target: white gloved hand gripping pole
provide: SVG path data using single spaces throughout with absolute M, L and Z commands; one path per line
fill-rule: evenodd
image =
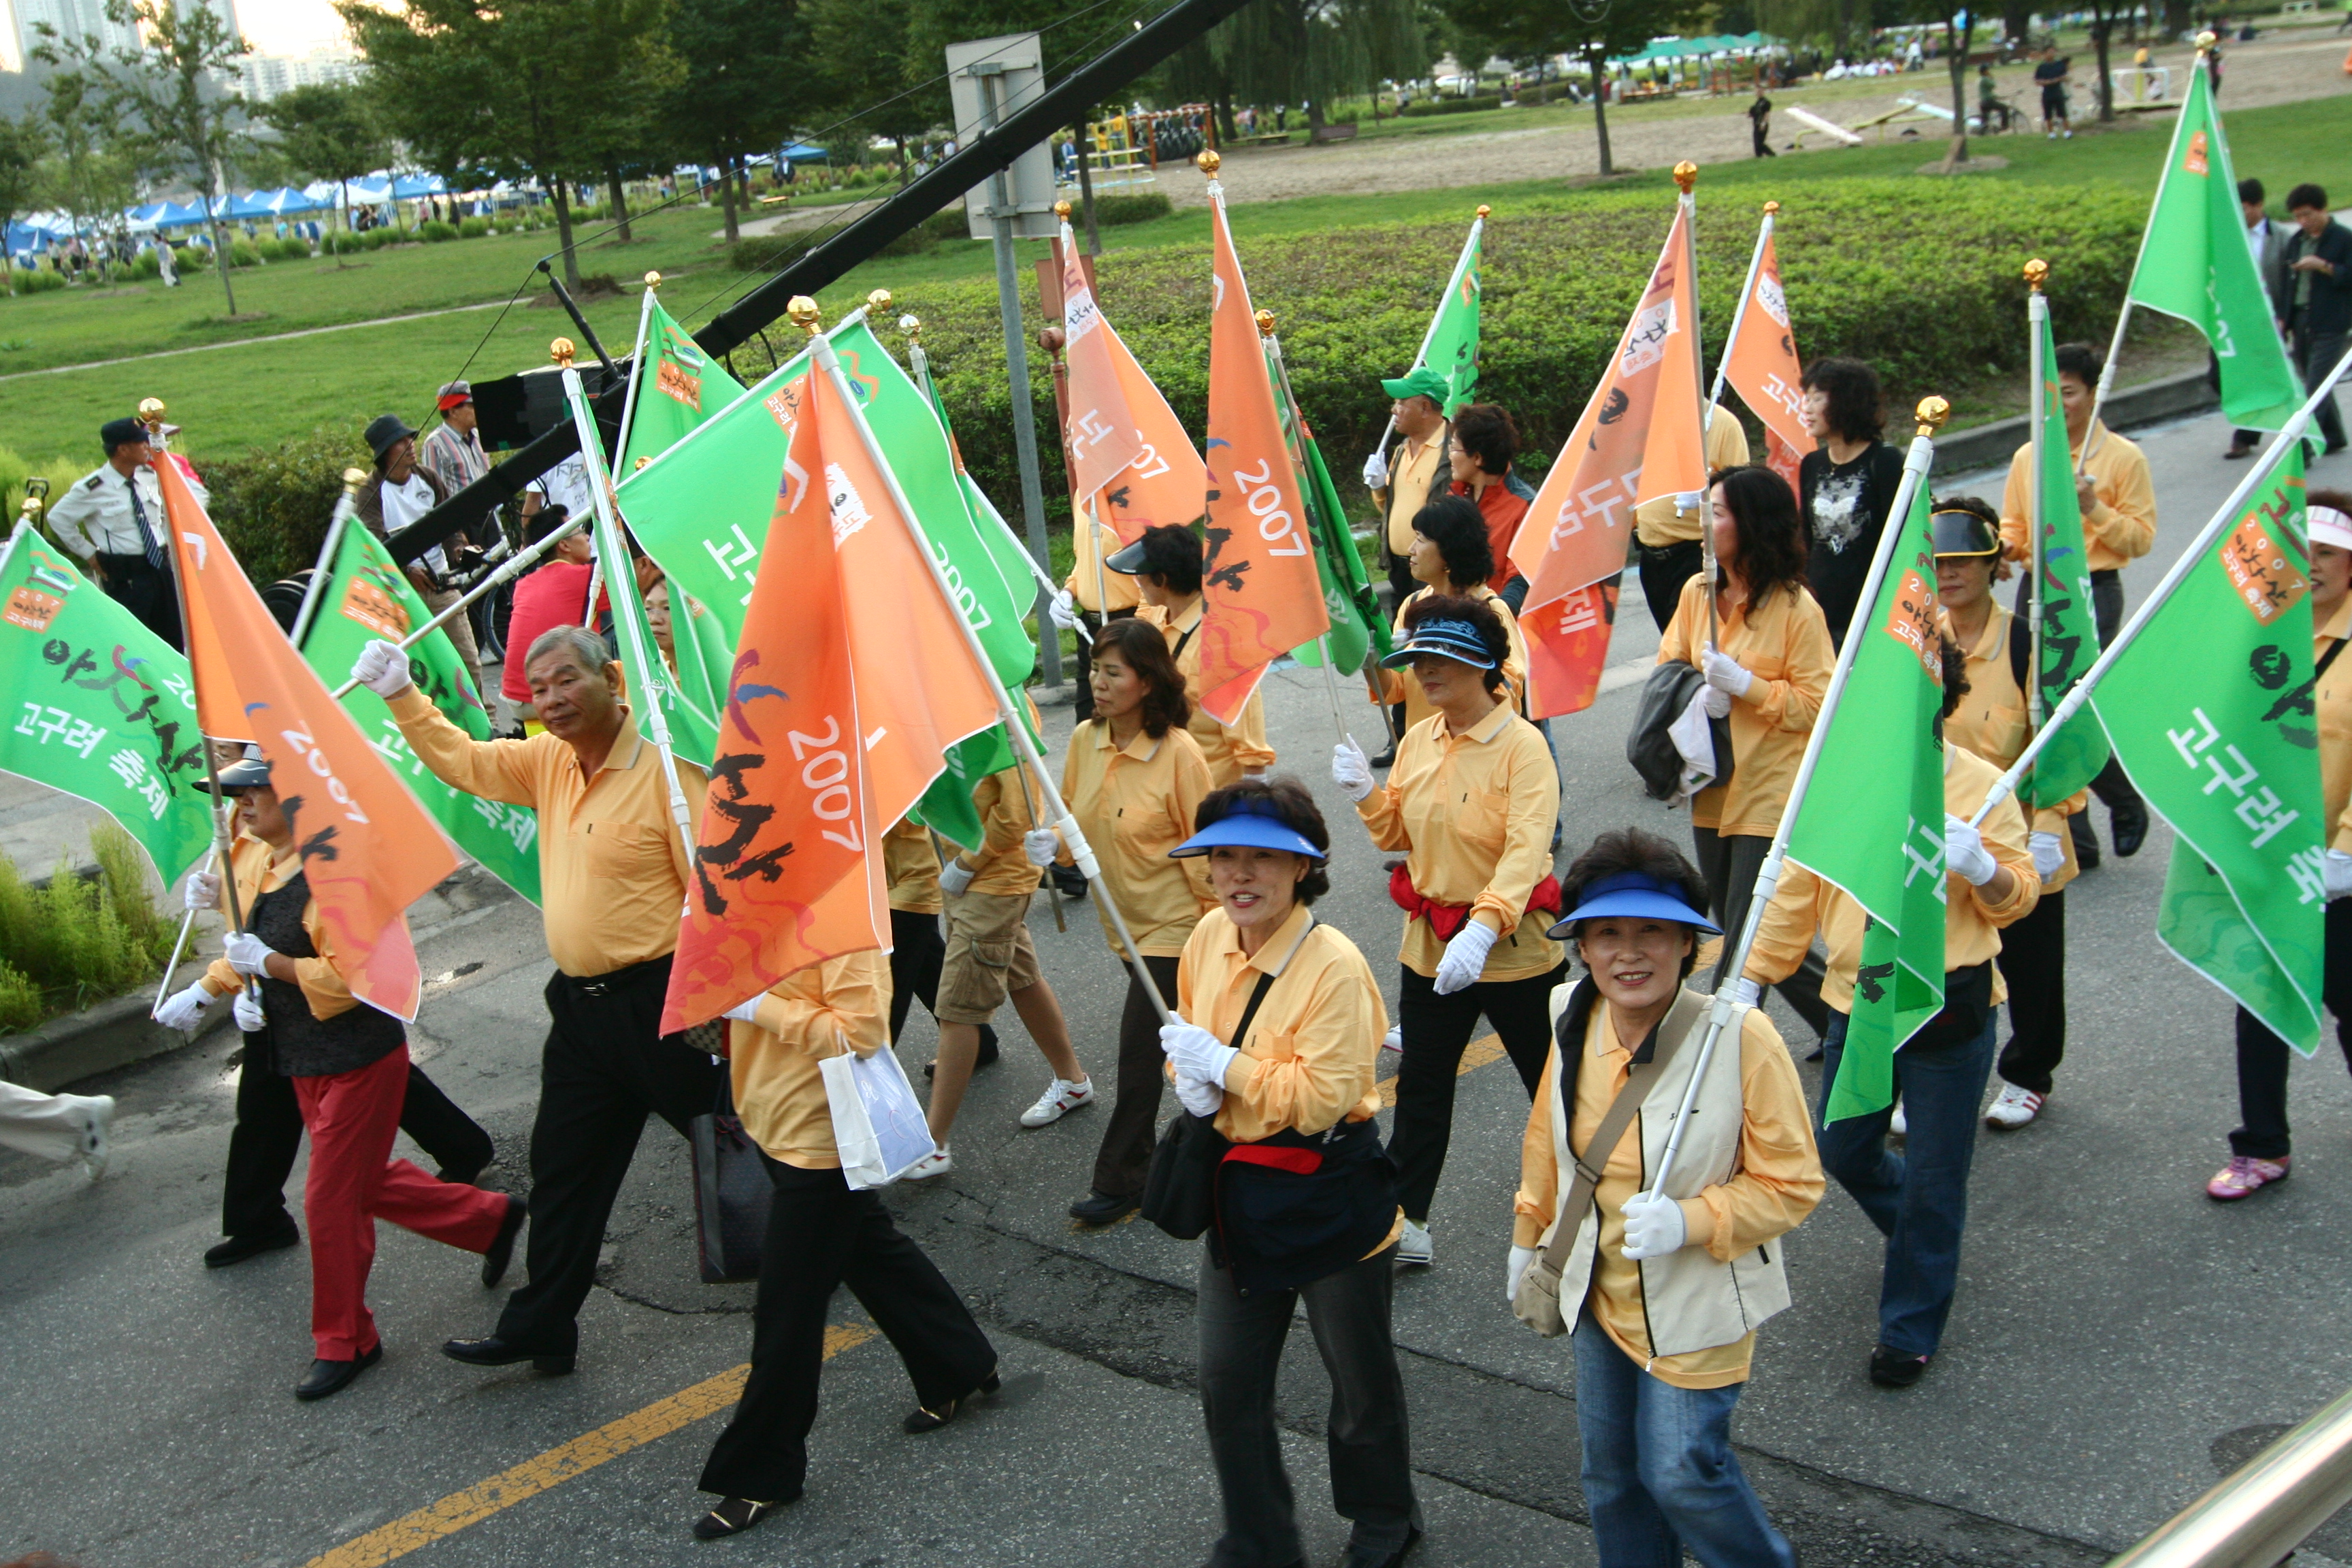
M 405 651 L 466 611 L 477 600 L 529 570 L 558 544 L 589 524 L 590 520 L 569 518 L 556 530 L 531 548 L 511 556 L 494 572 L 442 611 L 402 637 L 396 646 Z M 333 689 L 331 695 L 339 701 L 360 685 L 355 677 Z

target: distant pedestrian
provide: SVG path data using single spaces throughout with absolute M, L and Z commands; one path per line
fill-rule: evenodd
M 116 1104 L 111 1096 L 47 1095 L 6 1080 L 0 1080 L 0 1145 L 61 1163 L 79 1158 L 91 1182 L 103 1176 L 110 1156 L 110 1132 Z
M 490 465 L 478 436 L 477 412 L 469 383 L 460 379 L 442 385 L 436 393 L 436 409 L 442 421 L 419 442 L 418 463 L 435 479 L 445 497 L 453 496 L 488 473 Z
M 108 461 L 81 479 L 47 510 L 47 522 L 59 545 L 79 559 L 110 595 L 176 651 L 183 648 L 179 600 L 167 549 L 166 523 L 160 486 L 151 466 L 153 456 L 149 428 L 133 417 L 108 421 L 100 431 Z M 199 505 L 209 500 L 205 488 L 184 464 L 181 474 Z
M 387 539 L 415 522 L 449 498 L 437 479 L 418 462 L 415 431 L 395 415 L 386 414 L 369 423 L 364 436 L 375 462 L 355 501 L 360 521 L 380 538 Z M 453 567 L 452 554 L 463 547 L 462 542 L 436 542 L 407 564 L 406 574 L 429 611 L 437 616 L 462 596 L 448 578 Z M 452 617 L 444 626 L 460 657 L 477 694 L 482 691 L 478 648 L 467 616 Z
M 1777 155 L 1769 143 L 1769 126 L 1773 105 L 1766 91 L 1763 82 L 1759 79 L 1755 96 L 1747 111 L 1751 123 L 1753 155 L 1759 159 Z
M 2068 121 L 2067 87 L 2071 70 L 2071 58 L 2061 58 L 2053 47 L 2045 49 L 2041 61 L 2034 68 L 2032 77 L 2040 89 L 2041 116 L 2047 139 L 2071 138 L 2072 132 Z
M 522 657 L 541 634 L 560 626 L 583 626 L 586 618 L 588 588 L 593 573 L 588 535 L 583 529 L 565 536 L 516 584 L 507 635 L 511 654 L 502 667 L 501 693 L 509 708 L 499 732 L 519 737 L 540 733 L 543 727 L 533 711 Z M 537 511 L 526 526 L 526 547 L 536 547 L 567 521 L 565 510 L 559 506 Z
M 1807 535 L 1807 574 L 1812 595 L 1820 605 L 1833 647 L 1841 647 L 1901 481 L 1903 456 L 1884 441 L 1883 393 L 1874 369 L 1857 360 L 1825 356 L 1803 367 L 1800 419 L 1821 446 L 1800 459 L 1800 491 Z
M 2248 246 L 2274 317 L 2284 317 L 2286 302 L 2286 254 L 2296 235 L 2296 225 L 2271 219 L 2265 212 L 2266 190 L 2261 179 L 2249 177 L 2239 181 L 2238 195 L 2245 224 Z M 2263 432 L 2249 427 L 2233 430 L 2231 445 L 2223 456 L 2232 461 L 2251 456 L 2262 443 Z M 2211 385 L 2219 392 L 2219 360 L 2209 352 Z
M 2299 184 L 2286 197 L 2290 216 L 2302 231 L 2288 245 L 2282 286 L 2284 305 L 2282 324 L 2306 388 L 2316 385 L 2345 354 L 2348 333 L 2352 333 L 2352 231 L 2333 218 L 2326 192 L 2318 184 Z M 2344 450 L 2347 440 L 2333 389 L 2319 404 L 2315 418 L 2329 454 Z

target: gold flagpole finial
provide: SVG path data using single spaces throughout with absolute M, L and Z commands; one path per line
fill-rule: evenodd
M 1766 216 L 1776 216 L 1780 209 L 1780 204 L 1776 201 L 1768 201 L 1763 205 L 1762 211 Z
M 27 495 L 20 504 L 20 516 L 29 525 L 37 523 L 43 513 L 42 500 L 38 497 Z
M 1931 395 L 1919 401 L 1915 411 L 1918 425 L 1916 435 L 1932 437 L 1949 416 L 1950 405 L 1947 399 L 1937 395 Z
M 1194 161 L 1197 167 L 1209 178 L 1213 179 L 1217 176 L 1222 162 L 1221 154 L 1213 149 L 1206 149 L 1196 154 Z
M 571 367 L 577 352 L 575 343 L 567 337 L 558 336 L 551 341 L 550 346 L 551 361 L 558 366 L 567 368 Z
M 1698 164 L 1685 159 L 1673 166 L 1672 175 L 1680 191 L 1686 195 L 1691 193 L 1698 174 Z
M 347 497 L 355 496 L 367 479 L 367 471 L 355 467 L 344 468 L 341 477 L 343 492 Z
M 1262 338 L 1270 337 L 1275 333 L 1276 318 L 1270 310 L 1261 309 L 1255 312 L 1254 319 Z
M 138 419 L 152 431 L 157 430 L 164 421 L 166 406 L 162 400 L 149 396 L 139 403 L 137 413 Z
M 648 270 L 643 277 L 644 285 L 648 291 L 657 290 L 662 282 L 662 275 L 656 270 Z
M 1475 216 L 1480 219 L 1484 219 L 1490 215 L 1491 207 L 1484 203 L 1476 207 Z
M 1071 220 L 1074 205 L 1065 198 L 1053 204 L 1053 210 L 1058 220 L 1066 224 Z
M 2049 267 L 2046 261 L 2037 258 L 2027 260 L 2022 268 L 2022 276 L 2031 291 L 2037 294 L 2042 292 L 2049 272 Z
M 911 312 L 900 315 L 898 325 L 907 335 L 911 342 L 918 340 L 922 324 L 919 317 Z
M 794 296 L 789 303 L 786 311 L 787 318 L 812 338 L 819 334 L 821 325 L 819 307 L 813 298 L 806 296 Z
M 887 315 L 893 303 L 893 296 L 887 289 L 877 288 L 868 293 L 866 303 L 871 315 Z
M 2210 52 L 2219 41 L 2218 36 L 2212 29 L 2206 29 L 2198 34 L 2195 40 L 2196 50 L 2200 57 Z

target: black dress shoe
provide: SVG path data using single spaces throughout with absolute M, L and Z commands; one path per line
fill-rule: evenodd
M 998 1374 L 992 1373 L 981 1383 L 973 1393 L 948 1403 L 944 1408 L 936 1410 L 929 1407 L 920 1407 L 903 1420 L 903 1430 L 910 1435 L 919 1435 L 935 1430 L 950 1423 L 974 1399 L 982 1395 L 995 1394 L 1001 1385 Z
M 543 1352 L 512 1343 L 495 1334 L 478 1339 L 447 1341 L 441 1348 L 446 1356 L 467 1364 L 483 1367 L 499 1367 L 529 1360 L 536 1371 L 554 1374 L 571 1373 L 575 1368 L 574 1352 Z
M 1408 1554 L 1422 1537 L 1423 1531 L 1417 1528 L 1411 1528 L 1404 1544 L 1391 1551 L 1355 1542 L 1350 1542 L 1341 1563 L 1341 1568 L 1400 1568 Z
M 378 1363 L 382 1359 L 381 1342 L 354 1360 L 316 1359 L 302 1380 L 296 1385 L 294 1393 L 298 1400 L 308 1402 L 321 1399 L 339 1392 L 357 1378 L 359 1374 Z
M 1116 1222 L 1139 1208 L 1139 1196 L 1115 1197 L 1097 1191 L 1071 1205 L 1067 1211 L 1071 1217 L 1088 1225 L 1106 1226 Z
M 2135 855 L 2144 843 L 2149 826 L 2148 814 L 2143 803 L 2136 801 L 2110 809 L 2110 828 L 2116 853 L 2123 858 Z
M 1883 1345 L 1875 1345 L 1870 1357 L 1869 1376 L 1874 1384 L 1888 1388 L 1907 1388 L 1918 1383 L 1927 1367 L 1929 1360 L 1927 1356 L 1896 1352 Z
M 1395 760 L 1396 748 L 1393 743 L 1381 753 L 1368 759 L 1368 765 L 1375 771 L 1392 767 Z
M 702 1540 L 718 1540 L 750 1530 L 796 1499 L 762 1502 L 730 1497 L 698 1519 L 691 1528 L 694 1537 Z
M 208 1268 L 226 1268 L 268 1251 L 291 1247 L 299 1244 L 299 1230 L 289 1229 L 284 1232 L 257 1237 L 232 1237 L 209 1247 L 204 1255 L 204 1262 Z
M 495 1238 L 484 1253 L 480 1274 L 484 1288 L 495 1288 L 501 1280 L 509 1264 L 515 1240 L 527 1216 L 527 1205 L 521 1198 L 507 1195 L 507 1210 Z

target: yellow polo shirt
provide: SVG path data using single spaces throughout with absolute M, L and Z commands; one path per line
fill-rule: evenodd
M 1643 545 L 1661 547 L 1698 538 L 1711 512 L 1704 494 L 1697 508 L 1683 510 L 1674 496 L 1661 496 L 1634 509 L 1636 537 Z M 1717 407 L 1706 429 L 1704 444 L 1705 461 L 1710 472 L 1750 462 L 1750 448 L 1738 418 L 1727 409 Z
M 1731 780 L 1701 791 L 1692 803 L 1692 823 L 1725 835 L 1769 837 L 1775 832 L 1836 661 L 1822 612 L 1808 589 L 1774 589 L 1759 605 L 1719 605 L 1717 647 L 1756 677 L 1746 695 L 1735 700 L 1727 721 L 1735 759 Z M 1704 573 L 1686 580 L 1659 648 L 1657 663 L 1699 664 L 1707 636 L 1707 605 Z
M 2018 636 L 2028 635 L 2012 612 L 1994 603 L 1983 632 L 1966 651 L 1969 690 L 1945 725 L 1946 739 L 2004 771 L 2018 759 L 2031 738 L 2031 717 L 2025 693 L 2014 679 L 2007 643 L 2014 625 Z M 2044 893 L 2060 891 L 2080 870 L 2065 817 L 2087 808 L 2087 788 L 2057 805 L 2034 812 L 2032 830 L 2051 833 L 2059 839 L 2065 859 L 2060 869 L 2042 883 Z M 1954 632 L 1949 615 L 1939 608 L 1938 619 L 1947 635 Z
M 2148 461 L 2138 445 L 2106 429 L 2103 421 L 2094 421 L 2086 434 L 2086 442 L 2071 446 L 2070 455 L 2093 480 L 2095 500 L 2083 520 L 2089 570 L 2116 570 L 2149 552 L 2155 541 L 2157 514 Z M 2013 454 L 2001 501 L 2001 541 L 2008 559 L 2023 562 L 2028 554 L 2032 447 L 2029 442 Z M 2081 456 L 2085 443 L 2091 452 L 2086 466 Z
M 1171 613 L 1164 606 L 1142 605 L 1137 616 L 1160 628 L 1170 646 L 1179 672 L 1185 679 L 1187 699 L 1191 708 L 1188 728 L 1206 762 L 1216 788 L 1238 782 L 1244 771 L 1270 769 L 1278 755 L 1267 741 L 1262 689 L 1254 691 L 1234 725 L 1225 726 L 1201 706 L 1200 675 L 1202 654 L 1199 628 L 1205 616 L 1205 601 L 1196 595 L 1189 605 Z
M 893 910 L 937 915 L 943 910 L 943 896 L 938 881 L 940 865 L 937 848 L 927 827 L 907 816 L 892 826 L 882 837 L 888 906 Z
M 733 1100 L 746 1132 L 772 1159 L 801 1169 L 838 1169 L 840 1164 L 820 1062 L 849 1051 L 865 1057 L 887 1047 L 891 993 L 887 955 L 874 949 L 848 954 L 796 971 L 760 998 L 755 1025 L 728 1022 Z
M 1423 444 L 1402 438 L 1392 451 L 1390 482 L 1385 490 L 1387 545 L 1391 554 L 1409 555 L 1413 537 L 1412 518 L 1427 504 L 1451 427 L 1444 425 Z
M 1124 748 L 1115 745 L 1108 721 L 1097 720 L 1076 725 L 1067 748 L 1061 790 L 1098 861 L 1106 886 L 1095 901 L 1111 951 L 1125 955 L 1103 900 L 1114 900 L 1143 954 L 1178 956 L 1202 914 L 1216 906 L 1204 856 L 1171 859 L 1168 852 L 1192 836 L 1199 804 L 1213 789 L 1207 763 L 1188 731 L 1173 728 L 1156 741 L 1141 729 Z M 1066 847 L 1060 858 L 1072 861 Z

